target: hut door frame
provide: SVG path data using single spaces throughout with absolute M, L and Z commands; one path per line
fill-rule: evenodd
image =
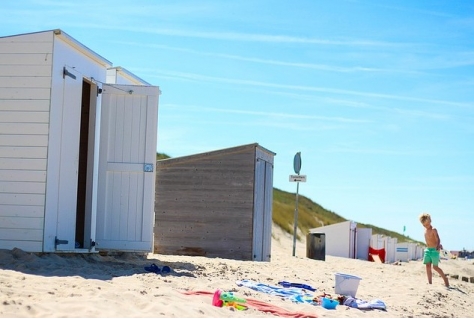
M 73 251 L 93 249 L 94 223 L 92 199 L 93 189 L 93 170 L 97 165 L 94 157 L 95 149 L 97 92 L 98 88 L 97 84 L 85 78 L 75 69 L 65 66 L 63 70 L 63 77 L 62 100 L 60 122 L 59 155 L 57 161 L 58 168 L 57 189 L 57 203 L 56 214 L 54 222 L 55 226 L 54 238 L 45 231 L 45 251 Z M 81 123 L 86 126 L 81 131 Z

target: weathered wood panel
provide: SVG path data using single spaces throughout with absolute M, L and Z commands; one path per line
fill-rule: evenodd
M 198 255 L 235 259 L 252 260 L 253 220 L 255 145 L 246 146 L 157 162 L 157 168 L 155 210 L 155 253 Z

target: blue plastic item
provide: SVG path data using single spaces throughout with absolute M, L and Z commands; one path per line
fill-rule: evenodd
M 336 300 L 331 299 L 323 297 L 322 300 L 321 304 L 323 308 L 328 309 L 335 309 L 338 304 L 339 306 L 339 302 Z

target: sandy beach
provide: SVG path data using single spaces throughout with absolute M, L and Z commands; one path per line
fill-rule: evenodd
M 329 256 L 323 261 L 306 258 L 306 242 L 297 242 L 296 257 L 292 256 L 292 237 L 274 226 L 272 236 L 272 262 L 254 262 L 215 258 L 159 255 L 155 254 L 142 255 L 129 253 L 102 255 L 33 254 L 19 250 L 0 250 L 0 317 L 213 317 L 358 317 L 473 317 L 472 300 L 474 293 L 474 283 L 464 282 L 461 277 L 474 277 L 473 260 L 442 260 L 440 266 L 448 275 L 459 275 L 459 279 L 450 278 L 451 289 L 446 289 L 440 276 L 435 273 L 432 286 L 427 283 L 424 265 L 419 261 L 404 262 L 398 265 L 376 263 Z M 337 297 L 335 293 L 335 273 L 351 274 L 360 277 L 356 298 L 360 301 L 380 300 L 386 306 L 385 310 L 373 309 L 365 310 L 339 304 L 335 309 L 325 309 L 320 305 L 308 302 L 298 302 L 291 298 L 253 289 L 240 283 L 251 282 L 273 287 L 283 287 L 277 283 L 282 281 L 307 285 L 318 290 L 303 292 L 316 297 L 324 293 Z M 213 293 L 218 289 L 232 293 L 237 297 L 247 299 L 248 310 L 238 310 L 232 306 L 216 307 L 212 305 Z M 144 270 L 154 262 L 161 270 L 166 265 L 172 270 L 168 273 L 159 274 Z

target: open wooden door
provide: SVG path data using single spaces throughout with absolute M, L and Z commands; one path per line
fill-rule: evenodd
M 79 153 L 81 110 L 81 102 L 83 78 L 81 74 L 72 68 L 65 66 L 63 70 L 62 93 L 62 103 L 54 120 L 58 120 L 59 126 L 49 134 L 57 134 L 57 142 L 59 147 L 55 149 L 57 153 L 48 155 L 58 159 L 53 165 L 52 169 L 56 174 L 49 176 L 51 180 L 57 181 L 57 183 L 51 182 L 51 185 L 55 185 L 54 189 L 48 191 L 57 195 L 51 195 L 49 199 L 58 203 L 47 203 L 47 207 L 52 207 L 51 211 L 55 212 L 54 216 L 50 216 L 45 222 L 45 246 L 45 251 L 71 251 L 75 249 L 75 235 L 78 177 Z M 53 233 L 56 238 L 51 238 Z M 52 146 L 50 152 L 53 153 Z
M 102 88 L 101 116 L 97 211 L 96 216 L 96 249 L 101 250 L 142 251 L 151 252 L 153 248 L 154 200 L 155 196 L 156 154 L 158 103 L 159 88 L 148 86 L 112 85 L 104 84 Z

